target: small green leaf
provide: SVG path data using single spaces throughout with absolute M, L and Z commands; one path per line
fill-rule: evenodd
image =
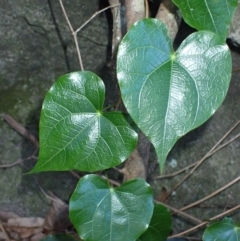
M 185 0 L 187 1 L 179 0 L 172 0 L 178 6 L 182 13 L 184 19 L 189 25 L 198 30 L 208 30 L 217 34 L 222 41 L 225 42 L 230 24 L 235 10 L 238 4 L 238 0 Z
M 57 235 L 49 235 L 40 241 L 79 241 L 79 240 L 69 235 L 63 234 L 59 235 L 61 234 Z
M 104 180 L 97 176 L 92 174 L 84 177 L 80 180 L 70 200 L 69 208 L 70 212 L 70 218 L 81 238 L 87 241 L 134 241 L 147 229 L 153 212 L 153 200 L 151 188 L 143 179 L 135 179 L 125 183 L 121 186 L 114 189 Z
M 126 160 L 133 150 L 136 144 L 137 139 L 137 135 L 128 124 L 123 115 L 119 112 L 110 112 L 104 113 L 102 109 L 104 101 L 105 89 L 103 82 L 98 76 L 91 72 L 86 71 L 71 73 L 60 77 L 46 95 L 42 108 L 40 123 L 40 152 L 38 161 L 31 173 L 43 171 L 60 171 L 69 170 L 94 171 L 101 170 L 115 166 Z
M 168 153 L 179 138 L 191 130 L 199 126 L 212 116 L 216 110 L 221 104 L 227 93 L 231 75 L 231 56 L 227 45 L 222 45 L 217 35 L 213 33 L 205 31 L 198 32 L 191 35 L 184 41 L 176 52 L 173 51 L 171 40 L 167 35 L 167 30 L 164 24 L 156 19 L 145 19 L 136 23 L 125 36 L 120 44 L 117 59 L 117 74 L 123 101 L 129 113 L 137 125 L 141 129 L 154 145 L 159 161 L 161 170 L 163 170 L 166 157 Z
M 154 204 L 154 209 L 152 218 L 149 226 L 145 233 L 137 240 L 139 241 L 166 241 L 172 229 L 172 221 L 170 212 L 164 205 L 157 203 Z
M 221 221 L 214 222 L 208 226 L 204 232 L 203 237 L 203 241 L 239 241 L 240 239 L 240 227 L 234 224 L 233 220 L 230 218 L 225 218 Z

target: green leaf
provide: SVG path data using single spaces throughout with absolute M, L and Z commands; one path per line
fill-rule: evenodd
M 87 241 L 134 241 L 147 229 L 153 212 L 153 200 L 151 188 L 143 179 L 135 179 L 125 183 L 121 186 L 114 189 L 104 180 L 97 176 L 92 174 L 84 177 L 80 180 L 70 200 L 69 208 L 70 212 L 70 218 L 81 238 Z
M 184 19 L 189 25 L 198 30 L 208 30 L 215 33 L 219 35 L 220 39 L 225 42 L 230 24 L 235 10 L 238 4 L 238 0 L 185 0 L 187 1 L 179 0 L 172 0 L 178 6 L 182 13 Z
M 61 235 L 49 235 L 40 241 L 79 241 L 79 240 L 69 235 L 63 234 Z
M 239 241 L 240 239 L 240 227 L 235 225 L 232 219 L 230 218 L 225 218 L 221 221 L 218 221 L 213 223 L 208 226 L 204 232 L 203 237 L 203 241 Z
M 43 171 L 60 171 L 69 170 L 94 171 L 101 170 L 115 166 L 126 160 L 134 149 L 137 139 L 137 135 L 128 124 L 123 115 L 119 112 L 110 112 L 104 113 L 102 110 L 104 102 L 105 88 L 101 79 L 92 72 L 85 71 L 83 72 L 76 72 L 61 76 L 48 92 L 43 103 L 40 122 L 40 152 L 38 161 L 31 173 Z
M 117 59 L 117 75 L 122 95 L 123 101 L 129 113 L 137 125 L 141 129 L 154 145 L 158 156 L 161 170 L 163 170 L 165 160 L 168 153 L 179 138 L 191 130 L 199 126 L 212 116 L 216 110 L 221 104 L 227 92 L 231 75 L 231 59 L 230 52 L 227 45 L 222 45 L 217 35 L 213 33 L 205 31 L 198 32 L 191 35 L 184 41 L 176 52 L 173 51 L 171 40 L 167 35 L 167 30 L 164 24 L 156 19 L 145 19 L 136 23 L 125 36 L 120 44 Z
M 166 241 L 172 229 L 172 221 L 170 211 L 163 205 L 159 203 L 155 203 L 154 205 L 154 209 L 152 218 L 149 226 L 145 233 L 137 240 L 139 241 Z

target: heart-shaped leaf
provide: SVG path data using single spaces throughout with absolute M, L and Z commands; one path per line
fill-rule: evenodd
M 240 224 L 236 225 L 234 223 L 232 219 L 230 218 L 225 218 L 221 221 L 214 222 L 208 226 L 204 232 L 203 237 L 203 241 L 239 241 L 240 239 Z
M 136 23 L 125 36 L 120 44 L 117 59 L 117 73 L 123 101 L 129 113 L 138 126 L 146 135 L 151 141 L 155 147 L 162 170 L 168 153 L 178 139 L 185 134 L 205 122 L 216 110 L 221 104 L 227 92 L 231 75 L 231 57 L 227 45 L 222 45 L 217 35 L 211 32 L 203 31 L 192 34 L 182 43 L 176 53 L 173 50 L 171 40 L 167 35 L 167 30 L 164 24 L 156 19 L 145 19 Z
M 163 205 L 159 203 L 155 203 L 154 205 L 154 209 L 152 218 L 149 226 L 145 233 L 144 232 L 138 240 L 139 241 L 166 241 L 172 229 L 172 221 L 170 211 Z
M 137 139 L 137 135 L 128 124 L 120 112 L 108 112 L 104 113 L 102 110 L 104 101 L 105 89 L 103 82 L 98 76 L 91 72 L 86 71 L 71 73 L 60 77 L 47 94 L 43 103 L 40 124 L 40 152 L 38 161 L 31 173 L 42 171 L 61 171 L 68 170 L 95 171 L 105 169 L 117 165 L 126 160 L 135 147 Z
M 69 208 L 70 212 L 70 218 L 81 238 L 87 241 L 135 241 L 148 227 L 154 208 L 151 188 L 143 179 L 135 179 L 125 183 L 121 186 L 114 189 L 104 180 L 97 176 L 92 174 L 84 177 L 80 180 L 70 200 Z
M 235 10 L 238 4 L 238 0 L 185 0 L 187 1 L 179 0 L 172 0 L 178 6 L 182 13 L 184 19 L 189 25 L 198 30 L 208 30 L 213 32 L 219 35 L 220 39 L 225 42 L 230 24 Z

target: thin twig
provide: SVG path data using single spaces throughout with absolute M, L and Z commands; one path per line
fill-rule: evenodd
M 69 171 L 72 175 L 78 179 L 82 178 L 81 177 L 79 174 L 74 171 Z
M 10 126 L 20 134 L 29 140 L 32 141 L 35 146 L 38 146 L 39 144 L 37 138 L 33 135 L 22 125 L 18 122 L 11 116 L 5 113 L 1 113 L 1 115 L 5 121 L 6 121 L 9 126 Z
M 74 30 L 71 24 L 67 14 L 64 6 L 62 2 L 62 0 L 59 0 L 63 13 L 67 22 L 72 33 L 74 32 Z
M 183 238 L 190 241 L 197 240 L 198 241 L 202 241 L 202 238 L 191 237 L 185 236 L 183 237 L 181 238 Z
M 201 220 L 196 218 L 191 215 L 188 214 L 182 211 L 171 206 L 166 204 L 167 203 L 162 204 L 162 202 L 158 202 L 157 200 L 154 200 L 154 202 L 159 203 L 165 206 L 169 209 L 175 213 L 173 214 L 180 214 L 180 215 L 189 219 L 192 220 L 198 224 L 203 222 Z
M 159 176 L 154 177 L 153 179 L 159 180 L 160 179 L 171 178 L 179 174 L 188 170 L 198 164 L 199 161 L 196 162 L 191 164 L 184 168 L 183 168 L 180 170 L 173 173 Z M 209 157 L 221 149 L 235 140 L 240 137 L 240 133 L 238 134 L 225 143 L 221 145 L 213 151 L 207 155 L 206 154 L 205 159 Z
M 197 163 L 193 169 L 176 185 L 175 186 L 166 196 L 164 201 L 163 199 L 163 202 L 171 195 L 173 191 L 177 189 L 183 182 L 191 176 L 194 172 L 207 158 L 208 157 L 212 154 L 217 147 L 231 132 L 239 125 L 240 121 L 240 120 L 232 127 L 231 127 L 229 131 L 218 141 L 204 157 L 198 162 Z M 222 144 L 225 145 L 227 144 Z
M 240 180 L 240 176 L 239 176 L 236 178 L 235 179 L 224 186 L 220 188 L 214 192 L 207 196 L 199 200 L 184 207 L 179 210 L 183 211 L 186 210 L 203 202 L 211 198 L 219 193 L 223 191 L 229 187 L 236 183 Z
M 110 179 L 103 175 L 98 175 L 104 179 L 109 181 L 112 185 L 118 186 L 122 185 L 120 183 L 112 179 Z M 69 171 L 73 176 L 79 179 L 81 178 L 81 176 L 75 172 L 73 171 Z
M 196 162 L 191 164 L 186 167 L 185 167 L 180 170 L 173 173 L 168 174 L 159 176 L 153 177 L 153 179 L 158 180 L 162 179 L 169 178 L 173 177 L 183 172 L 187 171 L 191 168 L 197 165 L 202 159 Z M 213 151 L 212 152 L 208 151 L 209 155 L 208 156 L 206 153 L 205 158 L 211 157 L 210 156 L 221 149 L 227 145 L 232 142 L 239 137 L 240 137 L 240 132 L 239 134 L 235 136 L 231 139 L 217 148 Z M 226 136 L 230 134 L 230 132 L 231 132 L 240 124 L 240 120 L 224 135 L 225 136 Z
M 4 228 L 0 220 L 0 228 L 6 237 L 6 240 L 11 241 Z
M 194 227 L 177 234 L 170 236 L 169 238 L 179 237 L 194 231 L 199 228 L 204 226 L 210 222 L 208 221 L 206 221 Z M 239 209 L 240 209 L 240 205 L 237 206 L 224 212 L 213 217 L 208 220 L 213 221 L 226 215 L 230 213 Z
M 225 143 L 221 145 L 215 150 L 211 153 L 213 154 L 224 147 L 229 144 L 235 140 L 240 137 L 240 133 L 238 134 Z
M 82 61 L 80 49 L 78 44 L 77 35 L 74 31 L 73 36 L 74 40 L 77 51 L 77 53 L 79 61 L 81 71 L 84 71 L 83 62 Z
M 120 6 L 120 4 L 116 4 L 111 6 L 109 6 L 103 9 L 98 11 L 94 14 L 82 25 L 76 30 L 74 30 L 67 14 L 64 6 L 62 2 L 62 0 L 59 0 L 63 13 L 68 25 L 73 36 L 75 45 L 76 47 L 79 63 L 81 71 L 84 71 L 83 63 L 82 61 L 81 54 L 77 38 L 77 33 L 85 26 L 94 18 L 99 14 L 104 11 L 105 11 L 110 8 L 114 8 L 115 7 Z
M 110 181 L 108 182 L 112 184 L 113 185 L 118 186 L 122 185 L 120 183 L 114 180 L 110 179 L 107 177 L 103 175 L 100 175 L 100 177 L 102 177 L 104 179 Z
M 6 164 L 0 165 L 0 168 L 10 168 L 15 166 L 19 164 L 22 164 L 23 160 L 22 159 L 18 159 L 18 160 L 10 164 Z
M 76 33 L 75 33 L 70 21 L 67 14 L 64 6 L 62 2 L 62 0 L 59 0 L 64 16 L 67 22 L 73 36 L 76 48 L 77 49 L 77 53 L 79 61 L 81 71 L 83 71 L 84 70 L 82 60 L 80 51 L 77 39 L 77 37 Z
M 222 208 L 230 209 L 236 206 L 238 204 L 227 205 L 225 208 L 225 205 L 216 204 L 208 205 L 204 205 L 200 204 L 200 205 L 195 206 L 196 208 L 203 209 L 224 209 Z
M 82 25 L 74 32 L 77 33 L 84 27 L 94 18 L 101 13 L 111 8 L 113 8 L 121 5 L 119 4 L 116 4 L 109 6 L 102 9 L 96 12 Z
M 149 18 L 149 7 L 148 0 L 145 0 L 145 18 Z
M 121 17 L 120 8 L 116 9 L 117 8 L 113 8 L 111 9 L 113 21 L 112 24 L 113 24 L 112 33 L 112 40 L 111 42 L 112 46 L 112 50 L 111 63 L 112 65 L 115 58 L 116 60 L 116 55 L 119 44 L 122 38 L 122 32 L 123 28 L 121 20 Z M 108 0 L 108 1 L 111 7 L 117 4 L 120 4 L 120 0 Z
M 153 177 L 154 180 L 158 180 L 162 179 L 171 178 L 183 172 L 187 171 L 191 168 L 195 166 L 199 161 L 196 162 L 191 164 L 173 173 L 162 175 Z
M 231 71 L 234 72 L 240 71 L 240 67 L 236 68 Z
M 54 196 L 53 193 L 49 191 L 50 195 L 49 195 L 46 193 L 38 182 L 35 176 L 33 176 L 33 178 L 36 184 L 40 190 L 46 198 L 47 199 L 51 200 L 52 201 L 56 202 L 62 205 L 65 204 L 62 200 L 58 198 L 54 198 L 55 194 Z
M 9 164 L 6 164 L 0 165 L 0 168 L 10 168 L 15 166 L 19 164 L 23 164 L 24 161 L 32 159 L 36 159 L 35 153 L 38 151 L 38 147 L 33 153 L 32 155 L 24 159 L 19 159 L 13 163 Z
M 227 208 L 229 201 L 232 196 L 231 194 L 228 194 L 228 196 L 224 206 L 223 212 L 225 212 Z
M 117 103 L 114 110 L 117 111 L 119 107 L 122 102 L 121 94 L 118 99 Z

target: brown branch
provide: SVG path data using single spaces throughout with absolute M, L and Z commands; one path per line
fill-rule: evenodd
M 69 171 L 72 175 L 78 179 L 82 178 L 81 177 L 79 174 L 74 171 Z
M 77 38 L 77 33 L 85 26 L 94 18 L 99 14 L 104 11 L 110 8 L 114 8 L 120 5 L 121 4 L 116 4 L 105 8 L 99 11 L 98 11 L 94 14 L 82 25 L 76 30 L 74 30 L 67 14 L 64 6 L 62 2 L 62 0 L 59 0 L 63 13 L 68 25 L 73 36 L 74 42 L 76 47 L 78 58 L 81 71 L 85 70 L 84 69 L 79 46 Z
M 162 204 L 164 203 L 158 202 L 157 200 L 153 200 L 157 203 L 159 203 L 165 206 L 169 209 L 175 213 L 172 214 L 180 214 L 180 215 L 189 219 L 197 223 L 198 224 L 203 222 L 201 220 L 194 217 L 193 216 L 186 213 L 181 210 L 175 208 L 171 206 L 166 204 L 167 203 Z
M 177 189 L 183 182 L 191 176 L 194 172 L 207 158 L 208 157 L 213 154 L 213 153 L 217 147 L 231 132 L 239 125 L 240 121 L 240 120 L 232 127 L 231 127 L 229 131 L 218 141 L 204 157 L 198 162 L 197 163 L 193 169 L 176 185 L 175 186 L 167 195 L 164 201 L 163 202 L 171 195 L 173 191 Z M 226 144 L 227 143 L 223 144 L 225 146 Z
M 122 38 L 122 30 L 121 19 L 120 8 L 115 8 L 116 6 L 120 6 L 120 4 L 119 0 L 108 0 L 111 8 L 113 19 L 113 26 L 112 43 L 112 59 L 115 59 L 118 47 L 120 42 Z
M 149 18 L 149 7 L 148 0 L 145 0 L 145 18 Z
M 179 237 L 194 231 L 199 228 L 204 226 L 210 222 L 208 221 L 206 221 L 194 227 L 177 234 L 170 236 L 169 238 Z M 228 214 L 237 210 L 240 209 L 240 205 L 237 206 L 224 212 L 213 217 L 208 220 L 213 221 L 217 219 L 227 215 Z
M 197 201 L 186 206 L 182 208 L 179 209 L 182 211 L 186 210 L 203 202 L 211 198 L 221 192 L 238 182 L 240 180 L 240 176 L 239 176 L 236 178 L 235 179 L 224 186 L 215 191 L 209 195 Z
M 80 26 L 77 30 L 73 31 L 74 32 L 78 33 L 81 29 L 87 25 L 91 20 L 101 13 L 111 8 L 114 8 L 120 6 L 120 3 L 116 3 L 118 4 L 113 4 L 98 11 L 93 14 L 84 24 Z
M 125 0 L 126 14 L 127 26 L 127 30 L 129 30 L 132 25 L 137 21 L 144 18 L 145 16 L 145 11 L 144 0 Z
M 6 164 L 0 165 L 0 168 L 10 168 L 15 166 L 19 164 L 23 164 L 24 161 L 32 159 L 36 159 L 35 153 L 38 151 L 38 147 L 33 153 L 32 155 L 24 159 L 19 159 L 13 163 L 9 164 Z
M 19 159 L 13 163 L 9 164 L 6 164 L 0 165 L 0 168 L 10 168 L 15 166 L 19 164 L 22 164 L 23 160 L 21 159 Z
M 160 179 L 171 178 L 179 174 L 188 170 L 198 164 L 199 161 L 196 162 L 192 164 L 187 166 L 188 167 L 183 168 L 180 170 L 170 174 L 162 175 L 154 177 L 153 179 L 159 180 Z M 225 143 L 221 145 L 213 151 L 207 155 L 205 156 L 205 160 L 206 159 L 215 153 L 229 144 L 235 140 L 240 137 L 240 133 L 238 134 Z
M 232 72 L 235 72 L 240 71 L 240 67 L 237 68 L 232 70 Z
M 18 122 L 12 117 L 9 115 L 5 113 L 2 113 L 1 115 L 5 121 L 6 121 L 9 126 L 10 126 L 20 134 L 29 140 L 32 141 L 35 146 L 38 146 L 39 144 L 37 138 L 33 135 L 22 125 Z
M 103 175 L 98 175 L 101 177 L 106 180 L 113 185 L 117 186 L 117 187 L 121 185 L 120 183 L 114 180 L 110 179 L 107 177 Z
M 67 14 L 64 6 L 62 2 L 62 0 L 59 0 L 64 16 L 67 22 L 73 36 L 77 52 L 78 58 L 79 59 L 80 69 L 83 71 L 84 70 L 82 60 L 80 51 L 77 39 L 77 36 L 71 24 Z
M 231 198 L 233 198 L 232 195 L 231 191 L 229 195 L 228 193 L 228 196 L 224 206 L 223 212 L 226 211 L 228 204 Z
M 97 174 L 98 175 L 102 178 L 109 181 L 109 183 L 113 184 L 112 185 L 118 186 L 122 185 L 120 183 L 112 179 L 110 179 L 107 177 L 103 175 Z M 73 171 L 69 171 L 72 175 L 78 179 L 82 178 L 81 177 L 79 174 Z

